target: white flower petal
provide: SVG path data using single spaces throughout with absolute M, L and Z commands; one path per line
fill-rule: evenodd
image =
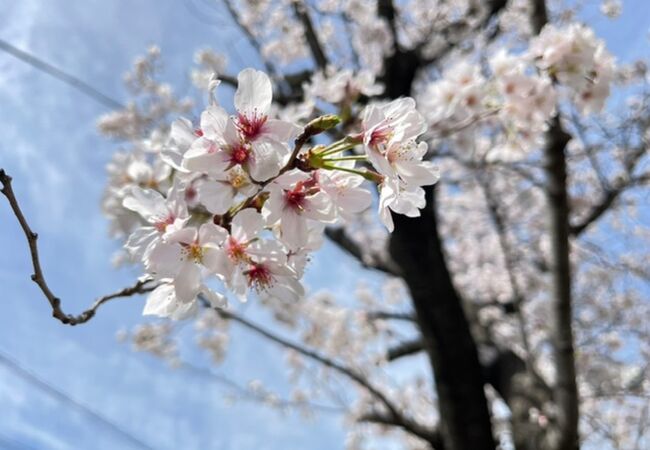
M 194 300 L 199 292 L 201 285 L 201 274 L 199 266 L 193 262 L 187 260 L 181 267 L 181 269 L 174 279 L 174 283 L 175 293 L 178 300 L 184 303 L 190 302 Z
M 207 210 L 213 214 L 223 214 L 231 207 L 235 195 L 235 191 L 230 184 L 217 181 L 204 181 L 197 189 L 199 202 L 205 206 Z
M 264 220 L 261 214 L 251 208 L 247 208 L 239 212 L 232 221 L 232 236 L 239 241 L 249 241 L 254 238 L 260 233 L 264 226 Z
M 238 87 L 234 99 L 235 107 L 239 113 L 248 117 L 254 115 L 263 116 L 267 115 L 271 105 L 272 99 L 272 86 L 269 77 L 263 72 L 254 69 L 248 68 L 239 73 L 238 78 Z
M 131 190 L 129 195 L 123 199 L 123 206 L 128 209 L 138 213 L 149 222 L 153 222 L 158 218 L 166 217 L 167 209 L 164 197 L 157 191 L 150 189 L 143 189 L 135 185 Z

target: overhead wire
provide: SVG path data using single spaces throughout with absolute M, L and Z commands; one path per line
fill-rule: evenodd
M 91 85 L 78 78 L 26 51 L 18 48 L 3 39 L 0 39 L 0 50 L 63 82 L 93 99 L 97 102 L 111 109 L 123 109 L 125 106 L 118 101 L 106 95 Z
M 0 363 L 6 367 L 19 377 L 23 379 L 59 401 L 76 409 L 103 426 L 114 434 L 129 442 L 135 447 L 140 449 L 153 450 L 153 448 L 142 440 L 123 428 L 82 403 L 81 403 L 24 367 L 18 362 L 10 356 L 2 351 L 0 351 Z

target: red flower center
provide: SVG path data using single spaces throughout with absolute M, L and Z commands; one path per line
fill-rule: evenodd
M 165 218 L 155 223 L 154 226 L 157 231 L 161 233 L 165 233 L 167 226 L 168 226 L 174 223 L 175 219 L 175 217 L 171 214 Z
M 235 262 L 240 262 L 245 261 L 247 256 L 246 253 L 246 245 L 240 243 L 233 238 L 229 236 L 227 246 L 227 253 L 230 259 Z
M 267 288 L 273 281 L 271 272 L 267 267 L 262 264 L 253 264 L 250 269 L 245 272 L 248 282 L 249 286 L 251 286 L 258 290 Z
M 245 140 L 253 140 L 258 137 L 261 133 L 264 125 L 267 120 L 267 116 L 259 115 L 255 113 L 251 116 L 247 116 L 240 114 L 238 116 L 238 127 Z
M 230 161 L 234 164 L 241 165 L 247 162 L 250 156 L 249 150 L 243 146 L 238 146 L 232 150 L 230 157 Z
M 197 191 L 193 186 L 189 186 L 186 190 L 185 193 L 185 197 L 186 201 L 191 202 L 195 200 L 197 195 Z
M 285 201 L 286 205 L 293 209 L 298 210 L 303 210 L 306 196 L 307 196 L 307 192 L 305 191 L 305 187 L 303 182 L 298 182 L 295 187 L 291 190 L 285 190 L 284 193 Z

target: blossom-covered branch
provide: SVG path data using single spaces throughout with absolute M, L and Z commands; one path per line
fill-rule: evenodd
M 341 119 L 332 115 L 319 116 L 302 127 L 271 116 L 272 84 L 267 74 L 248 68 L 239 74 L 235 101 L 236 115 L 230 115 L 213 101 L 201 115 L 200 123 L 194 126 L 188 119 L 179 119 L 172 124 L 169 140 L 160 156 L 172 185 L 166 189 L 132 186 L 115 192 L 115 214 L 124 214 L 124 209 L 138 213 L 141 226 L 132 226 L 125 247 L 133 259 L 142 261 L 148 275 L 160 282 L 147 301 L 144 313 L 181 319 L 196 313 L 196 297 L 200 294 L 212 301 L 214 306 L 225 306 L 225 295 L 210 288 L 208 284 L 218 280 L 243 301 L 252 293 L 289 304 L 302 298 L 304 290 L 300 282 L 309 253 L 320 246 L 325 225 L 345 222 L 369 207 L 372 195 L 364 186 L 367 181 L 378 185 L 380 218 L 390 231 L 393 225 L 390 211 L 416 217 L 424 204 L 424 192 L 421 186 L 435 183 L 438 178 L 437 169 L 431 162 L 423 161 L 428 145 L 416 141 L 426 128 L 423 117 L 416 111 L 413 99 L 403 98 L 381 106 L 371 105 L 362 112 L 360 130 L 327 145 L 315 145 L 305 148 L 309 141 L 338 125 Z M 346 155 L 361 146 L 364 154 Z M 357 162 L 368 162 L 366 167 L 358 167 Z

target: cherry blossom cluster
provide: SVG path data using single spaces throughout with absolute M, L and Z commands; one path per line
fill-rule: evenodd
M 124 246 L 130 257 L 143 263 L 147 275 L 160 282 L 145 304 L 144 314 L 182 319 L 196 312 L 198 295 L 216 307 L 225 304 L 224 289 L 243 301 L 252 293 L 289 307 L 305 294 L 300 282 L 310 253 L 320 246 L 325 225 L 347 221 L 370 206 L 373 196 L 365 184 L 376 184 L 378 192 L 379 216 L 389 230 L 393 228 L 391 212 L 416 217 L 425 203 L 423 186 L 435 183 L 438 178 L 437 167 L 423 159 L 427 152 L 427 143 L 417 141 L 427 127 L 412 98 L 404 98 L 383 104 L 370 103 L 361 114 L 358 133 L 340 134 L 336 127 L 340 119 L 333 115 L 320 116 L 303 127 L 271 116 L 272 84 L 266 73 L 247 68 L 239 74 L 234 101 L 236 113 L 231 116 L 213 99 L 202 113 L 198 125 L 182 117 L 172 124 L 167 141 L 161 145 L 147 144 L 142 151 L 116 158 L 110 170 L 113 189 L 105 202 L 117 210 L 121 201 L 121 213 L 113 215 L 116 224 L 132 231 Z M 159 157 L 153 165 L 147 162 L 146 152 L 155 152 Z M 326 134 L 340 138 L 326 145 L 320 143 Z M 220 283 L 225 289 L 210 287 Z M 211 90 L 219 84 L 213 79 Z
M 528 57 L 535 61 L 537 66 L 569 91 L 569 95 L 581 112 L 585 114 L 601 111 L 610 92 L 610 86 L 615 74 L 615 66 L 613 57 L 606 50 L 604 42 L 596 37 L 593 31 L 585 26 L 575 23 L 561 29 L 551 25 L 545 26 L 540 35 L 531 41 Z
M 435 137 L 445 137 L 453 132 L 474 131 L 473 125 L 479 123 L 491 125 L 501 129 L 496 142 L 491 142 L 488 158 L 503 160 L 520 159 L 529 149 L 538 148 L 543 141 L 543 133 L 547 128 L 549 120 L 555 112 L 559 100 L 568 99 L 584 114 L 599 112 L 608 98 L 615 71 L 614 61 L 601 40 L 597 39 L 592 30 L 581 25 L 573 24 L 564 28 L 547 25 L 538 37 L 532 39 L 529 49 L 522 53 L 513 53 L 501 48 L 488 59 L 487 71 L 480 64 L 462 60 L 451 66 L 440 80 L 429 85 L 420 99 L 420 105 L 429 122 Z

